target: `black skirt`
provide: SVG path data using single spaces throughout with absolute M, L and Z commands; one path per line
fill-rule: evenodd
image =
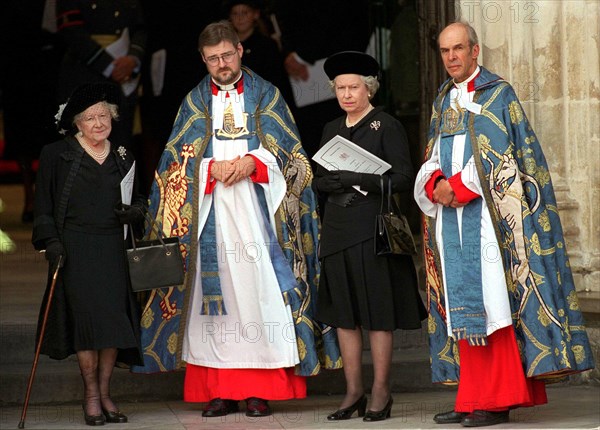
M 71 330 L 74 351 L 113 348 L 119 349 L 119 360 L 129 364 L 138 363 L 140 355 L 139 338 L 139 315 L 136 311 L 137 304 L 129 286 L 122 229 L 115 234 L 96 234 L 71 230 L 67 227 L 64 232 L 64 244 L 67 254 L 67 261 L 62 271 L 62 277 L 67 310 L 72 323 Z
M 338 328 L 354 329 L 358 326 L 368 330 L 420 329 L 422 321 L 428 316 L 418 291 L 418 285 L 415 268 L 411 257 L 398 255 L 387 257 L 375 256 L 373 238 L 322 258 L 316 318 L 327 325 Z

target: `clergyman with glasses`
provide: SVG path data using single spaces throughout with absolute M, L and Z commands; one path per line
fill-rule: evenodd
M 313 319 L 319 269 L 317 257 L 318 221 L 315 196 L 311 188 L 313 174 L 290 111 L 277 88 L 241 64 L 243 49 L 235 30 L 227 20 L 207 25 L 199 37 L 199 50 L 209 73 L 183 100 L 170 137 L 158 166 L 150 196 L 150 213 L 155 217 L 166 236 L 179 236 L 187 270 L 184 285 L 152 293 L 142 318 L 142 341 L 146 364 L 133 370 L 147 373 L 172 370 L 185 366 L 184 401 L 205 403 L 203 417 L 223 416 L 240 410 L 240 401 L 245 400 L 247 416 L 258 417 L 272 414 L 268 401 L 306 397 L 306 376 L 317 375 L 323 367 L 342 367 L 334 331 Z

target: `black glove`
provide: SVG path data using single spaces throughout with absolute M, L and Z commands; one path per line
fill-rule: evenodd
M 132 205 L 120 204 L 113 210 L 121 224 L 133 224 L 142 221 L 144 218 L 144 211 L 142 207 L 138 205 Z
M 348 171 L 341 170 L 337 172 L 340 178 L 339 180 L 343 188 L 347 188 L 351 187 L 355 185 L 360 185 L 361 181 L 361 174 L 359 173 Z
M 343 187 L 340 181 L 340 176 L 336 173 L 315 179 L 315 186 L 318 191 L 324 193 L 339 193 L 343 192 Z
M 50 262 L 50 267 L 55 270 L 58 264 L 60 258 L 60 266 L 58 267 L 63 267 L 66 259 L 66 253 L 64 248 L 61 242 L 57 238 L 53 238 L 48 240 L 46 244 L 45 259 Z

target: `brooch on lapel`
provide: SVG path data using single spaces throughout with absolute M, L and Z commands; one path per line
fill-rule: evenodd
M 126 149 L 123 146 L 119 146 L 117 149 L 117 151 L 120 156 L 124 161 L 125 159 L 126 153 Z
M 378 120 L 371 122 L 370 127 L 375 130 L 377 131 L 379 129 L 381 124 L 379 120 Z

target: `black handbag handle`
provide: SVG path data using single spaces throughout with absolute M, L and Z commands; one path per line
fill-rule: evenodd
M 166 250 L 167 248 L 165 243 L 163 240 L 163 234 L 161 230 L 157 227 L 155 219 L 151 217 L 150 216 L 147 212 L 144 212 L 144 216 L 146 220 L 150 223 L 151 227 L 151 231 L 156 231 L 157 237 L 157 238 L 161 244 Z M 133 235 L 133 231 L 132 226 L 133 225 L 129 224 L 129 228 L 131 232 L 131 236 L 132 240 L 133 250 L 136 250 L 136 240 L 134 236 Z
M 388 181 L 387 200 L 387 210 L 385 213 L 393 213 L 391 200 L 392 198 L 392 182 L 390 177 L 386 176 Z M 384 175 L 381 175 L 380 178 L 381 198 L 380 213 L 384 213 L 384 203 L 386 194 L 384 184 Z

